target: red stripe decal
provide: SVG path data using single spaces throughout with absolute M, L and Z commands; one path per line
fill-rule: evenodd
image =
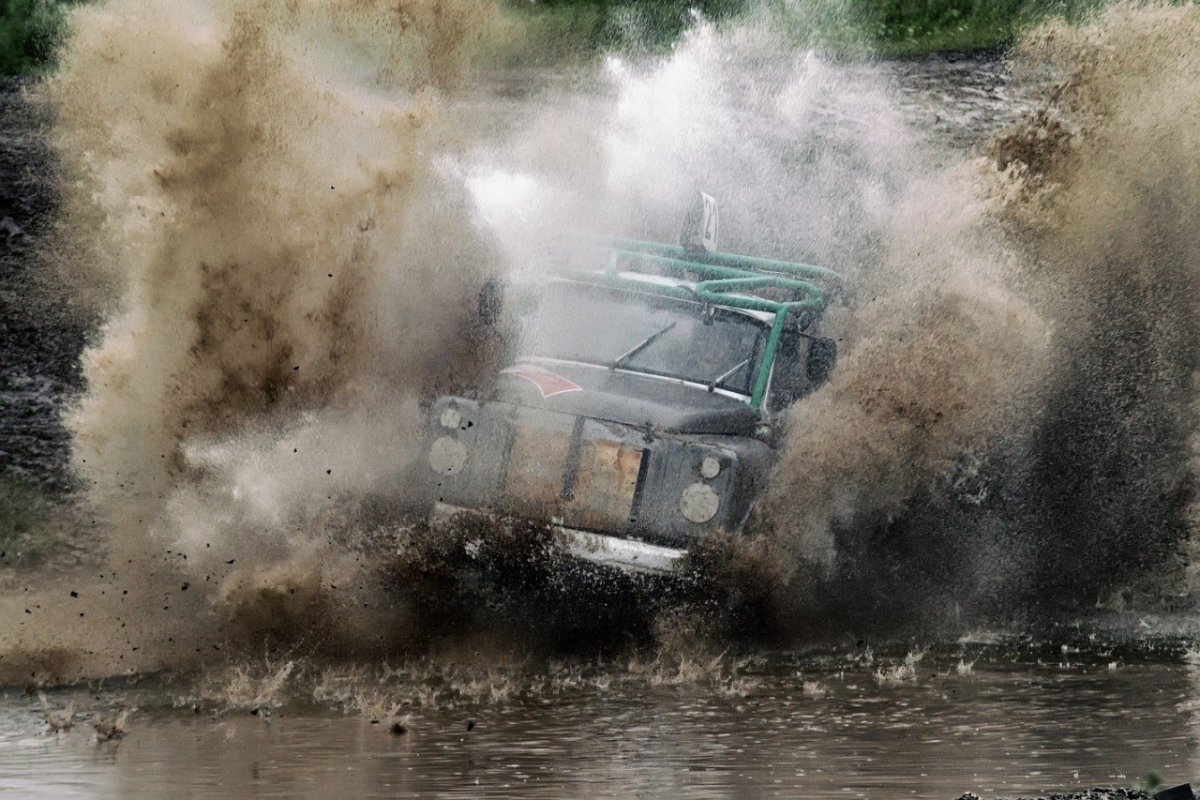
M 547 398 L 566 393 L 582 391 L 582 387 L 562 376 L 540 367 L 525 364 L 507 368 L 502 370 L 500 374 L 510 374 L 533 383 L 539 390 L 543 398 Z

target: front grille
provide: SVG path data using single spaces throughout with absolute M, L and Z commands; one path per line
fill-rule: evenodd
M 644 452 L 641 448 L 615 437 L 607 427 L 594 421 L 565 418 L 562 425 L 521 423 L 514 425 L 504 484 L 506 501 L 516 512 L 537 518 L 560 518 L 565 526 L 594 530 L 621 532 L 629 527 Z
M 573 498 L 564 510 L 564 524 L 574 527 L 597 530 L 620 530 L 629 525 L 643 453 L 641 449 L 616 441 L 592 440 L 581 443 L 578 467 L 575 477 Z

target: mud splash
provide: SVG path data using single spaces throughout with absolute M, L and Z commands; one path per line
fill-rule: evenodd
M 897 214 L 877 271 L 864 282 L 871 299 L 855 311 L 856 338 L 830 385 L 792 409 L 787 420 L 788 439 L 762 506 L 763 523 L 770 531 L 767 548 L 781 548 L 788 555 L 783 564 L 811 564 L 827 577 L 839 568 L 839 560 L 868 557 L 869 545 L 836 539 L 871 536 L 906 514 L 915 497 L 941 483 L 948 488 L 976 464 L 981 450 L 1027 433 L 1027 416 L 1044 373 L 1049 331 L 1036 311 L 1011 287 L 1017 256 L 989 234 L 986 205 L 972 198 L 974 187 L 960 172 L 913 185 L 910 196 L 897 198 Z
M 991 153 L 1000 172 L 1001 220 L 1020 234 L 1031 255 L 1028 279 L 1039 291 L 1034 301 L 1056 328 L 1055 365 L 1031 470 L 1032 497 L 1042 516 L 1035 524 L 1038 534 L 1075 556 L 1051 561 L 1055 580 L 1078 595 L 1116 587 L 1178 595 L 1196 588 L 1186 580 L 1182 547 L 1195 532 L 1194 414 L 1200 241 L 1194 221 L 1200 204 L 1200 137 L 1191 121 L 1200 108 L 1199 16 L 1196 9 L 1155 4 L 1118 4 L 1085 27 L 1050 26 L 1030 36 L 1017 53 L 1018 64 L 1049 79 L 1044 106 L 994 145 Z M 1121 564 L 1122 578 L 1095 581 L 1115 564 Z
M 144 600 L 144 630 L 165 633 L 153 620 L 186 606 L 187 622 L 177 632 L 201 651 L 162 646 L 172 635 L 142 635 L 140 665 L 156 654 L 201 662 L 209 651 L 267 639 L 334 652 L 385 649 L 412 641 L 405 603 L 371 562 L 364 540 L 394 534 L 398 489 L 419 415 L 416 400 L 436 390 L 469 390 L 485 375 L 492 344 L 474 322 L 474 293 L 506 253 L 511 260 L 588 222 L 668 240 L 697 182 L 724 198 L 733 249 L 806 251 L 857 279 L 907 289 L 875 316 L 903 336 L 911 308 L 924 303 L 944 329 L 986 315 L 976 337 L 944 360 L 926 359 L 918 369 L 944 373 L 964 353 L 1033 323 L 974 261 L 945 292 L 953 254 L 917 268 L 921 246 L 900 242 L 897 198 L 912 198 L 930 163 L 890 102 L 887 84 L 869 70 L 856 72 L 797 55 L 761 18 L 729 32 L 702 23 L 661 63 L 607 62 L 596 93 L 559 105 L 552 96 L 499 142 L 478 136 L 452 95 L 466 57 L 454 50 L 485 34 L 495 13 L 487 5 L 431 3 L 397 11 L 389 5 L 330 3 L 281 8 L 246 2 L 134 7 L 118 1 L 79 12 L 78 35 L 46 97 L 58 109 L 72 253 L 109 316 L 100 342 L 85 357 L 89 390 L 72 420 L 77 466 L 111 532 L 111 575 Z M 958 399 L 926 416 L 950 415 L 948 441 L 928 448 L 930 465 L 885 501 L 889 512 L 960 447 L 985 436 L 982 416 L 1004 379 L 963 378 Z M 57 624 L 39 648 L 97 650 L 85 641 L 103 626 L 93 617 L 81 647 L 65 646 Z M 673 617 L 657 627 L 670 641 L 705 626 Z M 894 355 L 884 348 L 860 359 L 877 382 Z M 787 551 L 792 564 L 822 561 L 811 540 Z M 897 454 L 920 448 L 924 429 L 904 430 Z M 909 273 L 882 273 L 880 262 L 899 255 Z M 767 81 L 746 95 L 767 52 Z M 107 608 L 113 627 L 136 616 Z M 569 127 L 591 130 L 585 139 L 560 136 Z
M 942 166 L 946 155 L 908 129 L 886 74 L 871 64 L 839 63 L 803 50 L 781 33 L 778 19 L 765 11 L 728 30 L 700 22 L 668 59 L 644 65 L 610 59 L 604 68 L 608 92 L 588 102 L 563 97 L 504 148 L 506 159 L 487 151 L 475 181 L 485 204 L 499 186 L 526 211 L 514 243 L 499 235 L 508 252 L 531 252 L 530 243 L 586 224 L 667 241 L 677 236 L 678 214 L 699 187 L 722 199 L 723 248 L 821 263 L 846 273 L 851 290 L 827 316 L 825 332 L 839 338 L 846 358 L 830 387 L 796 406 L 788 419 L 788 441 L 758 514 L 759 552 L 736 560 L 744 569 L 731 582 L 807 584 L 813 570 L 827 577 L 865 554 L 872 531 L 907 515 L 916 497 L 937 484 L 959 485 L 1000 439 L 1020 448 L 1034 394 L 1047 375 L 1048 327 L 1020 289 L 1024 252 L 997 230 L 993 204 L 980 187 L 975 165 Z M 564 141 L 557 133 L 567 127 L 589 135 Z M 492 216 L 509 221 L 500 202 Z
M 1195 10 L 1120 7 L 1084 30 L 1048 28 L 1023 45 L 1020 64 L 1051 66 L 1046 107 L 995 142 L 989 156 L 951 166 L 902 122 L 886 78 L 869 64 L 837 64 L 797 49 L 763 18 L 720 30 L 701 21 L 669 57 L 638 65 L 611 58 L 587 88 L 549 89 L 501 133 L 476 127 L 456 94 L 472 48 L 499 17 L 488 4 L 452 1 L 270 4 L 241 1 L 136 4 L 121 0 L 79 10 L 62 73 L 42 89 L 58 115 L 58 146 L 66 163 L 64 265 L 108 321 L 85 361 L 89 390 L 71 420 L 77 465 L 111 545 L 103 574 L 81 586 L 58 583 L 9 596 L 0 644 L 9 677 L 41 681 L 200 663 L 264 638 L 293 643 L 299 652 L 391 652 L 411 643 L 418 616 L 369 554 L 393 529 L 423 395 L 481 388 L 498 345 L 475 319 L 477 289 L 507 263 L 532 264 L 583 225 L 669 240 L 697 187 L 722 197 L 727 248 L 824 263 L 846 273 L 852 288 L 827 320 L 845 355 L 834 382 L 787 413 L 787 441 L 756 521 L 759 541 L 733 561 L 737 591 L 777 590 L 776 621 L 787 630 L 818 584 L 871 585 L 870 608 L 940 592 L 983 604 L 997 597 L 1106 596 L 1170 562 L 1191 527 L 1195 262 L 1192 108 L 1199 65 L 1185 53 L 1200 27 Z M 686 653 L 704 624 L 668 616 L 655 632 L 669 653 Z M 1116 557 L 1128 570 L 1097 569 Z
M 455 50 L 474 16 L 488 14 L 485 6 L 436 2 L 403 9 L 368 3 L 308 4 L 279 9 L 266 4 L 233 2 L 150 6 L 113 3 L 79 13 L 75 43 L 47 93 L 59 112 L 60 148 L 69 161 L 76 212 L 73 236 L 89 253 L 110 258 L 86 266 L 111 276 L 117 298 L 100 344 L 85 356 L 90 390 L 73 420 L 78 467 L 102 503 L 119 494 L 123 507 L 136 497 L 139 516 L 152 516 L 171 490 L 197 472 L 213 472 L 228 452 L 210 448 L 199 459 L 186 448 L 300 418 L 305 412 L 350 409 L 376 387 L 409 397 L 449 379 L 448 370 L 469 361 L 473 333 L 463 300 L 493 264 L 462 200 L 438 175 L 430 154 L 453 140 L 441 115 L 442 87 L 457 80 Z M 383 416 L 403 425 L 403 400 Z M 460 352 L 445 354 L 443 344 L 458 341 Z M 329 440 L 309 443 L 329 452 Z
M 1177 602 L 1195 588 L 1186 565 L 1194 534 L 1197 235 L 1193 221 L 1200 198 L 1194 118 L 1200 65 L 1193 54 L 1200 23 L 1195 8 L 1117 4 L 1083 27 L 1052 24 L 1030 35 L 1014 55 L 1014 68 L 1043 87 L 1043 104 L 985 148 L 985 157 L 911 183 L 894 197 L 878 262 L 859 281 L 867 289 L 851 300 L 854 340 L 839 374 L 824 391 L 790 411 L 788 443 L 764 505 L 766 574 L 789 573 L 796 589 L 784 593 L 785 614 L 812 604 L 812 579 L 831 576 L 842 609 L 928 611 L 930 598 L 949 598 L 938 610 L 956 620 L 964 608 L 998 602 L 1014 611 L 1047 603 L 1110 604 Z
M 26 652 L 98 653 L 105 638 L 138 625 L 140 639 L 167 640 L 156 618 L 173 607 L 174 639 L 214 648 L 242 627 L 301 631 L 306 638 L 369 628 L 368 643 L 380 635 L 370 613 L 349 612 L 372 604 L 374 583 L 352 543 L 371 497 L 395 491 L 419 419 L 418 398 L 438 390 L 469 389 L 485 374 L 492 343 L 475 312 L 478 288 L 499 266 L 462 185 L 440 165 L 465 139 L 454 120 L 451 98 L 474 46 L 500 17 L 489 3 L 456 0 L 407 3 L 116 2 L 78 9 L 61 71 L 39 90 L 56 115 L 56 145 L 64 162 L 63 267 L 69 282 L 107 316 L 97 342 L 84 356 L 87 392 L 70 418 L 75 463 L 108 550 L 106 575 L 71 589 L 92 599 L 85 631 L 63 619 L 26 626 L 19 611 L 5 636 Z M 58 585 L 35 602 L 45 614 L 66 612 Z M 136 650 L 171 654 L 178 649 L 144 640 Z M 364 627 L 331 623 L 334 617 L 363 619 Z M 130 608 L 134 596 L 146 605 L 141 619 Z
M 749 552 L 703 560 L 706 567 L 721 561 L 738 565 L 723 576 L 735 594 L 785 585 L 773 612 L 786 630 L 796 609 L 829 592 L 814 585 L 867 576 L 873 602 L 892 604 L 896 593 L 917 600 L 938 581 L 913 578 L 939 559 L 938 579 L 955 573 L 959 554 L 947 559 L 944 545 L 959 520 L 946 507 L 973 507 L 1008 479 L 989 470 L 992 453 L 1025 465 L 1050 368 L 1051 328 L 1026 287 L 1028 254 L 1020 238 L 1005 230 L 978 163 L 945 164 L 945 154 L 908 128 L 886 74 L 869 64 L 837 64 L 811 52 L 797 55 L 788 43 L 752 19 L 733 33 L 701 25 L 667 62 L 645 71 L 616 62 L 609 67 L 617 98 L 606 136 L 604 196 L 631 214 L 623 226 L 649 238 L 671 239 L 676 221 L 661 216 L 702 185 L 732 209 L 722 221 L 729 248 L 831 265 L 848 276 L 849 290 L 826 316 L 824 332 L 838 339 L 845 357 L 830 386 L 790 410 L 782 455 L 752 526 L 760 536 Z M 1009 531 L 983 530 L 972 542 L 972 579 L 987 577 L 989 592 L 1025 573 L 1027 552 L 1011 548 L 998 559 L 994 543 Z M 879 552 L 879 541 L 895 540 L 917 511 L 923 512 L 918 530 L 902 535 L 910 544 L 907 562 Z M 972 521 L 976 530 L 994 523 L 994 518 Z

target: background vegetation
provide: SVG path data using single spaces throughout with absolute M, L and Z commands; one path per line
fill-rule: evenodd
M 865 27 L 883 54 L 901 55 L 934 52 L 991 50 L 1006 47 L 1025 29 L 1051 17 L 1060 16 L 1075 20 L 1101 4 L 1087 0 L 863 0 Z
M 1001 49 L 1011 44 L 1022 31 L 1053 15 L 1075 20 L 1100 6 L 1105 0 L 533 0 L 510 0 L 517 11 L 527 17 L 542 55 L 550 60 L 569 52 L 589 52 L 601 47 L 653 49 L 667 45 L 690 24 L 696 12 L 718 23 L 749 13 L 771 16 L 775 28 L 791 32 L 798 44 L 814 44 L 839 52 L 867 51 L 890 57 L 946 52 L 972 52 Z
M 34 74 L 49 67 L 53 61 L 54 52 L 64 33 L 66 9 L 77 0 L 0 0 L 0 75 L 23 75 Z
M 532 50 L 546 62 L 610 47 L 651 50 L 666 45 L 688 27 L 695 11 L 719 23 L 751 9 L 777 16 L 780 24 L 794 30 L 798 42 L 819 42 L 836 50 L 861 49 L 864 45 L 887 57 L 949 51 L 964 52 L 1003 48 L 1024 28 L 1051 15 L 1077 16 L 1100 0 L 531 0 L 507 0 L 530 27 Z M 52 68 L 54 52 L 65 31 L 66 10 L 79 0 L 0 0 L 0 75 L 30 75 Z

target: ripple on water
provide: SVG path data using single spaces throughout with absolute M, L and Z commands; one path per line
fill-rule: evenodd
M 578 674 L 607 669 L 607 682 L 581 681 L 545 702 L 546 676 L 510 675 L 514 691 L 495 702 L 486 694 L 405 708 L 408 732 L 397 737 L 365 716 L 293 700 L 255 717 L 240 707 L 217 713 L 172 707 L 159 689 L 139 688 L 77 697 L 86 716 L 88 701 L 139 706 L 126 740 L 98 745 L 86 719 L 64 734 L 48 734 L 37 699 L 15 692 L 0 696 L 0 791 L 22 796 L 383 797 L 407 794 L 447 797 L 763 796 L 952 798 L 970 789 L 986 796 L 1026 794 L 1097 784 L 1129 785 L 1150 772 L 1182 780 L 1197 774 L 1197 734 L 1200 730 L 1200 667 L 1177 660 L 1132 663 L 1114 672 L 1097 648 L 1074 653 L 1070 670 L 1030 653 L 1015 658 L 999 646 L 970 649 L 956 643 L 929 653 L 906 684 L 880 684 L 872 677 L 878 666 L 905 663 L 903 650 L 878 652 L 870 666 L 786 654 L 758 661 L 748 672 L 756 688 L 744 697 L 730 697 L 715 679 L 688 685 L 662 685 L 609 664 L 571 668 Z M 971 674 L 961 675 L 954 668 L 964 656 L 977 662 Z M 49 698 L 53 707 L 64 707 L 72 695 L 63 691 Z M 805 682 L 817 681 L 826 689 L 820 696 L 805 691 Z

